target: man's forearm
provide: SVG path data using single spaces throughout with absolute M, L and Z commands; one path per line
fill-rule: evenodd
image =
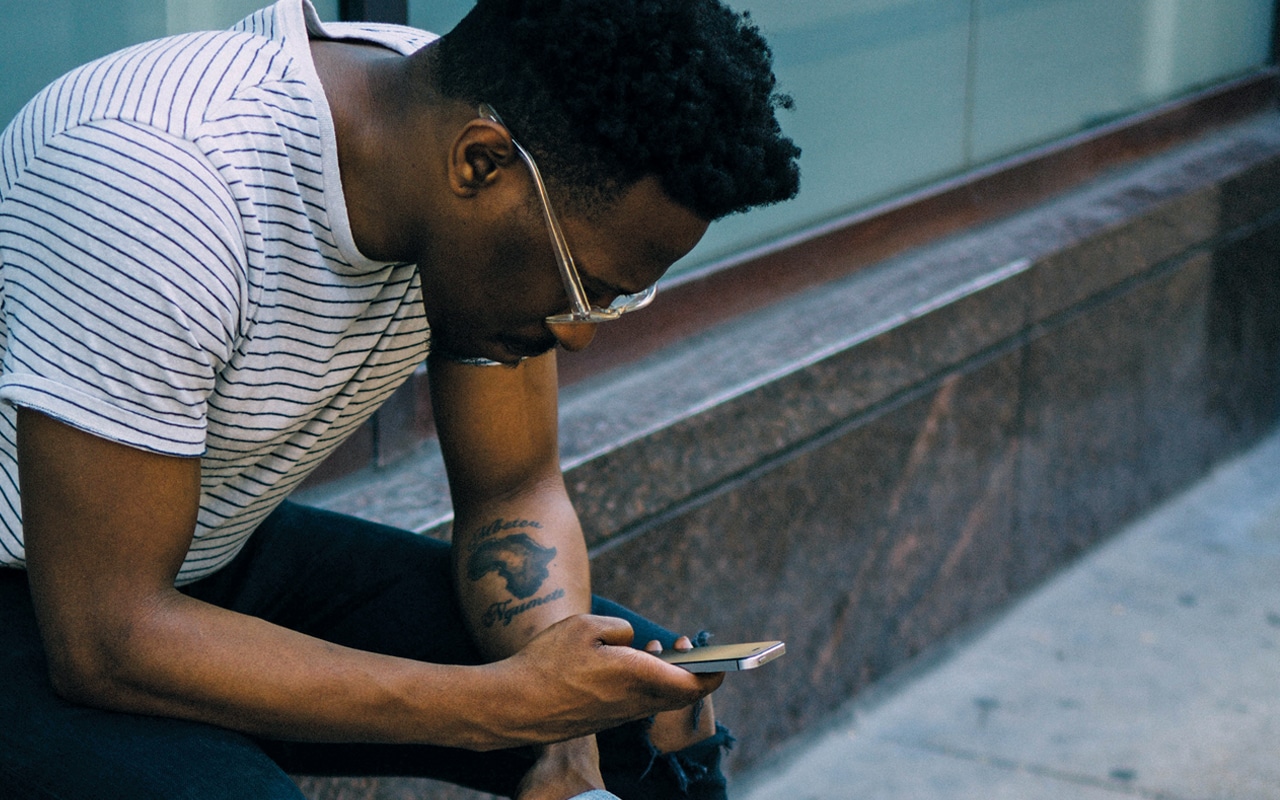
M 591 601 L 588 558 L 579 523 L 567 498 L 552 496 L 491 505 L 455 521 L 454 546 L 455 576 L 464 612 L 478 646 L 488 658 L 500 658 L 516 652 L 540 631 L 569 615 L 589 613 Z M 602 786 L 594 737 L 587 736 L 544 747 L 538 764 L 523 781 L 518 797 L 563 797 Z
M 117 603 L 119 613 L 94 612 L 95 628 L 74 641 L 47 635 L 53 680 L 62 695 L 84 704 L 131 712 L 196 720 L 271 738 L 323 741 L 418 742 L 481 749 L 509 746 L 519 740 L 503 738 L 504 710 L 493 700 L 505 694 L 508 702 L 530 702 L 530 688 L 503 676 L 503 664 L 479 668 L 428 664 L 341 647 L 172 592 L 147 603 L 148 609 L 133 614 Z
M 509 502 L 489 504 L 457 518 L 454 533 L 454 562 L 455 576 L 463 611 L 479 648 L 488 658 L 501 658 L 519 651 L 535 634 L 566 617 L 590 612 L 591 594 L 587 553 L 577 518 L 566 497 L 530 497 Z

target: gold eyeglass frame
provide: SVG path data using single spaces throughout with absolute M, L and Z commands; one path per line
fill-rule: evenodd
M 512 135 L 512 145 L 532 176 L 542 206 L 544 218 L 565 290 L 571 305 L 569 313 L 548 316 L 545 320 L 549 325 L 578 324 L 593 324 L 615 320 L 624 314 L 641 309 L 650 304 L 656 295 L 656 283 L 637 293 L 619 295 L 605 308 L 592 306 L 584 288 L 581 278 L 558 220 L 553 210 L 545 183 L 532 156 Z M 494 108 L 485 102 L 479 105 L 479 115 L 506 128 L 511 133 Z

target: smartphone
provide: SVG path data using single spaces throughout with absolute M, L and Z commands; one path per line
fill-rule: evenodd
M 658 656 L 671 664 L 677 665 L 692 672 L 720 672 L 752 669 L 775 659 L 785 653 L 785 644 L 779 640 L 762 642 L 746 643 L 698 647 L 688 651 L 666 650 Z

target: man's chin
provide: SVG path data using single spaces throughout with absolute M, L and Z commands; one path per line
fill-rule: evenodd
M 556 344 L 554 338 L 548 343 L 512 339 L 485 343 L 481 346 L 471 345 L 456 346 L 449 341 L 435 341 L 432 345 L 432 353 L 451 361 L 473 364 L 498 364 L 514 366 L 527 359 L 543 355 L 553 349 Z
M 497 349 L 501 350 L 504 357 L 488 356 L 494 360 L 504 362 L 508 360 L 518 362 L 528 358 L 533 358 L 544 354 L 555 348 L 557 343 L 553 336 L 545 339 L 502 338 L 497 343 Z

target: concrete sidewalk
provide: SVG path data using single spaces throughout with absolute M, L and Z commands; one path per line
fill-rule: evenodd
M 1280 434 L 1274 434 L 1246 454 L 1218 468 L 1199 483 L 1142 518 L 965 641 L 843 711 L 831 725 L 733 783 L 737 800 L 1119 800 L 1124 797 L 1169 800 L 1275 800 L 1280 797 Z

